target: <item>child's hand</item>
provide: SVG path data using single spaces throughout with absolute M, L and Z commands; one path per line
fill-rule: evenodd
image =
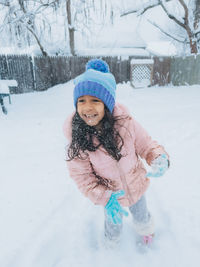
M 122 222 L 122 215 L 128 216 L 128 212 L 123 209 L 119 203 L 117 199 L 121 196 L 125 195 L 124 194 L 124 191 L 122 190 L 117 192 L 112 193 L 112 194 L 105 208 L 108 218 L 112 223 L 117 224 L 121 224 Z
M 153 172 L 148 172 L 146 175 L 146 177 L 161 177 L 166 171 L 169 167 L 169 161 L 166 155 L 167 154 L 163 154 L 159 156 L 159 157 L 152 161 L 151 165 L 152 171 Z

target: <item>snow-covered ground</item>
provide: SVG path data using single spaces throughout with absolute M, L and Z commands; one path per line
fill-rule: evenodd
M 161 267 L 179 267 L 198 266 L 200 258 L 199 254 L 200 242 L 200 186 L 199 163 L 200 137 L 200 86 L 176 87 L 156 87 L 133 90 L 128 84 L 119 84 L 117 91 L 117 99 L 128 106 L 131 112 L 156 140 L 163 144 L 171 157 L 171 167 L 163 178 L 153 178 L 147 194 L 148 205 L 155 218 L 157 228 L 154 246 L 143 254 L 138 252 L 135 242 L 136 236 L 132 228 L 130 216 L 124 219 L 124 228 L 121 245 L 117 250 L 107 251 L 101 244 L 103 233 L 103 207 L 95 206 L 83 197 L 69 177 L 65 162 L 65 147 L 66 143 L 62 130 L 63 121 L 73 108 L 72 94 L 73 86 L 71 82 L 49 89 L 48 91 L 12 96 L 12 106 L 5 101 L 8 112 L 7 117 L 0 111 L 0 267 L 64 267 L 68 266 L 125 267 L 137 267 L 144 266 Z

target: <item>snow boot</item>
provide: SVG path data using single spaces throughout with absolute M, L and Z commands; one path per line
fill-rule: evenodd
M 151 235 L 144 236 L 142 237 L 143 241 L 143 245 L 144 244 L 148 246 L 150 246 L 152 244 L 153 240 L 154 234 L 149 234 Z
M 2 110 L 5 115 L 7 115 L 7 110 L 4 105 L 3 107 L 2 105 Z

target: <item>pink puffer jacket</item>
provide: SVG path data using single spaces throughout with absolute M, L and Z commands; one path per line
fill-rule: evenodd
M 130 206 L 137 202 L 147 189 L 149 185 L 149 179 L 145 177 L 146 171 L 144 166 L 140 158 L 143 158 L 150 165 L 152 161 L 161 154 L 166 153 L 163 147 L 153 140 L 135 119 L 130 115 L 125 107 L 120 104 L 116 104 L 114 110 L 114 116 L 122 116 L 125 118 L 119 122 L 123 127 L 116 126 L 120 134 L 124 141 L 124 145 L 121 152 L 123 156 L 118 162 L 114 159 L 101 147 L 96 152 L 88 152 L 88 158 L 83 160 L 79 159 L 75 159 L 71 161 L 67 161 L 67 163 L 70 175 L 73 178 L 81 192 L 95 204 L 101 205 L 105 206 L 110 198 L 112 191 L 107 189 L 104 185 L 98 184 L 97 178 L 94 176 L 94 170 L 98 176 L 104 177 L 113 182 L 115 185 L 114 191 L 123 190 L 125 191 L 125 195 L 118 200 L 122 206 Z M 64 124 L 64 133 L 70 143 L 72 136 L 71 137 L 72 130 L 72 120 L 74 113 L 69 117 L 68 117 Z M 93 167 L 92 171 L 91 163 Z

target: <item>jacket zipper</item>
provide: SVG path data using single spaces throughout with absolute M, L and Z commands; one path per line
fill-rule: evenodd
M 131 203 L 131 199 L 130 198 L 131 196 L 129 188 L 125 177 L 121 170 L 121 169 L 118 162 L 116 162 L 116 166 L 119 172 L 121 183 L 122 181 L 122 185 L 125 192 L 125 195 L 127 198 L 130 206 Z

